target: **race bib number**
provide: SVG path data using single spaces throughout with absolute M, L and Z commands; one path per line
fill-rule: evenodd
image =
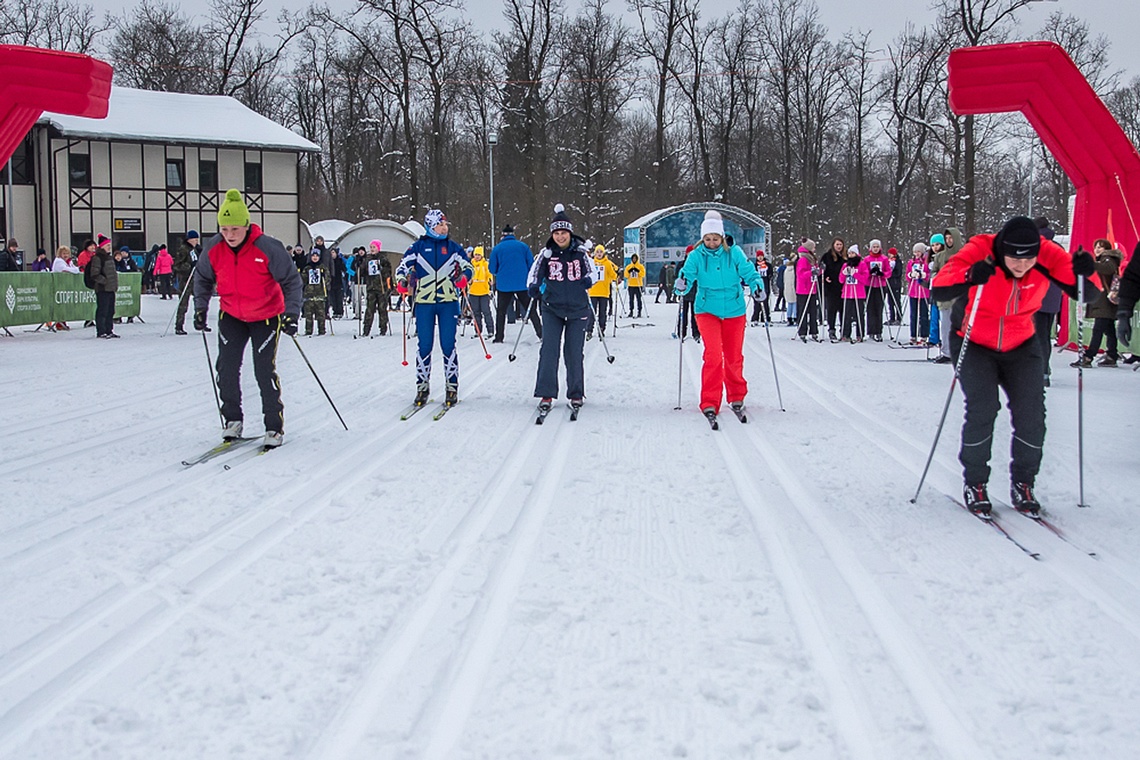
M 845 277 L 846 285 L 857 285 L 857 278 L 855 272 L 851 270 L 847 270 Z
M 916 280 L 922 279 L 922 266 L 919 264 L 913 264 L 911 270 L 911 279 Z
M 380 275 L 380 263 L 375 259 L 370 259 L 367 264 L 368 269 L 367 269 L 369 277 L 374 277 Z
M 308 283 L 311 285 L 320 285 L 322 281 L 320 269 L 310 269 Z

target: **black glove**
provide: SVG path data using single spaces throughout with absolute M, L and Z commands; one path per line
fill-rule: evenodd
M 881 265 L 876 264 L 871 267 L 870 272 L 872 276 L 882 276 Z
M 295 336 L 298 330 L 298 317 L 290 314 L 285 314 L 281 316 L 280 321 L 281 331 L 290 336 Z
M 1130 343 L 1132 335 L 1131 318 L 1131 313 L 1126 311 L 1117 311 L 1117 322 L 1116 331 L 1118 339 L 1123 343 Z
M 968 279 L 971 284 L 978 285 L 983 285 L 995 274 L 996 270 L 995 266 L 987 260 L 981 260 L 971 266 L 968 273 Z
M 1087 277 L 1095 273 L 1095 261 L 1093 257 L 1081 247 L 1077 251 L 1073 256 L 1072 261 L 1072 266 L 1074 274 L 1078 276 Z
M 532 285 L 528 287 L 528 294 L 531 299 L 538 299 L 541 294 L 541 290 L 540 286 L 536 285 Z
M 193 326 L 196 331 L 203 331 L 207 329 L 207 309 L 199 309 L 194 311 Z

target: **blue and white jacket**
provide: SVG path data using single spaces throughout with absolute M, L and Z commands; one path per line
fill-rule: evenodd
M 587 290 L 602 278 L 602 273 L 595 264 L 583 239 L 572 234 L 569 248 L 561 249 L 554 243 L 553 238 L 549 239 L 545 247 L 534 260 L 528 275 L 527 285 L 532 297 L 539 288 L 543 288 L 542 299 L 543 306 L 564 319 L 574 319 L 588 316 L 592 311 Z
M 414 301 L 418 304 L 430 304 L 456 302 L 461 298 L 455 283 L 462 277 L 471 278 L 473 268 L 462 246 L 448 238 L 434 238 L 425 234 L 409 247 L 397 267 L 395 275 L 398 282 L 403 281 L 414 291 Z

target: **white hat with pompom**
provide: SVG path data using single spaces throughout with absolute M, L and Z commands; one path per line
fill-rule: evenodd
M 702 238 L 708 234 L 716 234 L 723 238 L 725 234 L 723 222 L 720 212 L 709 210 L 706 213 L 701 225 L 701 234 Z

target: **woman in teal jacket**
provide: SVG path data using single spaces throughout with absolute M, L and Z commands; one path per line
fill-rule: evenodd
M 688 256 L 675 284 L 676 292 L 684 295 L 694 282 L 698 287 L 694 309 L 704 346 L 700 408 L 708 418 L 719 414 L 723 397 L 736 410 L 742 409 L 748 386 L 744 378 L 742 349 L 746 320 L 746 306 L 742 284 L 748 285 L 754 298 L 763 298 L 762 277 L 740 248 L 726 246 L 723 220 L 717 211 L 707 211 L 701 226 L 702 242 Z

